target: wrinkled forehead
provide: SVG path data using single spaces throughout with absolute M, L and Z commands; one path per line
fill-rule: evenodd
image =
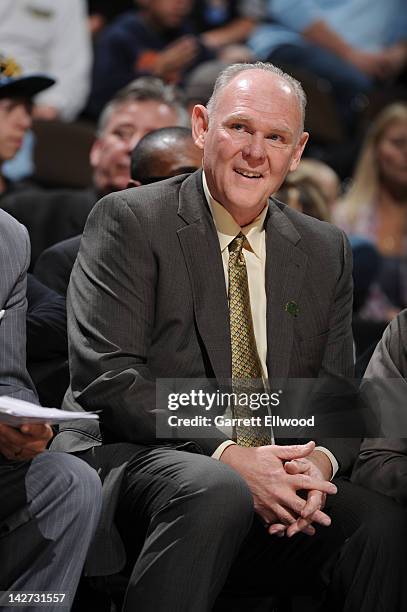
M 174 122 L 177 117 L 176 111 L 165 103 L 154 99 L 147 100 L 137 100 L 124 102 L 112 110 L 103 132 L 105 134 L 111 133 L 111 131 L 122 125 L 126 125 L 131 126 L 135 129 L 141 128 L 147 123 L 153 122 L 152 129 L 155 127 L 155 122 L 160 123 L 163 121 L 169 121 Z
M 287 118 L 302 125 L 302 111 L 300 101 L 296 92 L 287 80 L 275 73 L 252 69 L 239 73 L 218 92 L 217 101 L 214 111 L 223 116 L 234 113 L 244 107 L 265 114 L 277 112 L 283 113 Z

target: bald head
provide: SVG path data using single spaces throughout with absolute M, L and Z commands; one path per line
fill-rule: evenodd
M 250 224 L 267 205 L 269 196 L 277 191 L 288 172 L 296 169 L 309 135 L 302 130 L 302 109 L 296 92 L 284 76 L 275 70 L 259 68 L 256 64 L 235 72 L 230 80 L 220 87 L 208 107 L 195 105 L 192 115 L 192 130 L 196 144 L 203 150 L 203 166 L 208 187 L 212 197 L 224 207 L 241 227 Z
M 225 88 L 238 77 L 244 80 L 245 76 L 250 77 L 244 74 L 249 71 L 258 71 L 274 76 L 277 83 L 280 82 L 282 88 L 284 88 L 294 96 L 297 102 L 301 120 L 301 133 L 304 128 L 306 101 L 306 96 L 304 91 L 300 82 L 290 75 L 286 73 L 276 66 L 270 63 L 260 62 L 252 63 L 237 63 L 229 66 L 220 72 L 216 80 L 212 94 L 206 106 L 210 117 L 218 103 L 219 98 Z M 267 77 L 264 73 L 263 75 L 267 81 Z
M 194 143 L 190 129 L 183 127 L 172 127 L 159 129 L 151 132 L 142 138 L 133 151 L 131 157 L 131 178 L 138 184 L 146 184 L 188 172 L 192 172 L 202 166 L 202 152 Z

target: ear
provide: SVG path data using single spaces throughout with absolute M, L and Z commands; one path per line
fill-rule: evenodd
M 205 138 L 209 123 L 208 114 L 206 107 L 199 104 L 194 106 L 191 119 L 192 133 L 194 141 L 197 147 L 203 150 L 204 146 Z
M 128 183 L 127 188 L 140 187 L 142 183 L 140 181 L 136 180 L 130 179 Z
M 100 161 L 100 156 L 102 147 L 102 143 L 100 139 L 96 139 L 91 148 L 90 153 L 90 163 L 92 167 L 92 168 L 96 168 L 98 165 Z
M 301 159 L 302 154 L 309 137 L 309 132 L 303 132 L 298 142 L 295 147 L 293 156 L 290 163 L 289 170 L 291 172 L 297 168 Z

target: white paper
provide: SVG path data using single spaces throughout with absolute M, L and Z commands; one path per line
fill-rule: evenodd
M 65 411 L 53 408 L 44 408 L 38 405 L 25 401 L 7 396 L 0 396 L 0 423 L 16 426 L 33 423 L 42 423 L 55 424 L 78 419 L 99 419 L 98 413 L 90 412 L 77 412 Z

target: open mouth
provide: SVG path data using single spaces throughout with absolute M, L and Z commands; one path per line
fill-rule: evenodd
M 262 178 L 262 174 L 260 173 L 250 171 L 239 169 L 234 169 L 235 172 L 240 175 L 246 178 L 253 179 L 257 179 Z

